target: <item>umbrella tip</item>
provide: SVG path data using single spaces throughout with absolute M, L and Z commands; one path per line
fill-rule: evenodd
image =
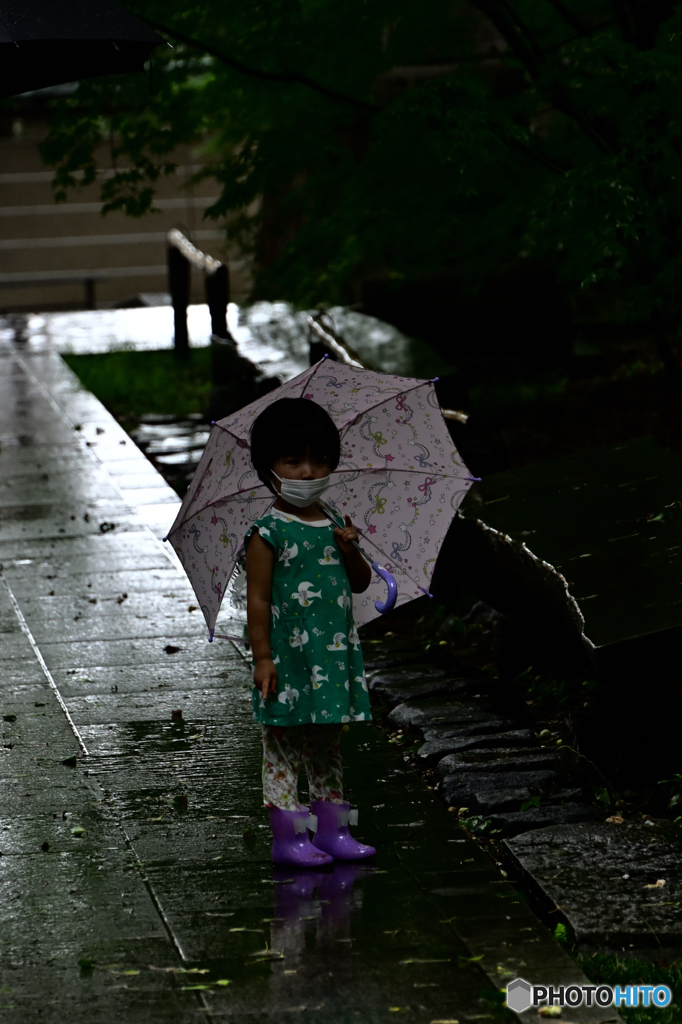
M 213 420 L 212 420 L 211 421 L 211 426 L 217 425 L 216 424 L 217 421 Z
M 329 358 L 331 358 L 330 357 L 329 353 L 325 353 L 322 358 L 323 360 L 323 361 Z
M 426 596 L 432 599 L 433 599 L 434 595 L 430 593 L 428 589 L 424 587 L 420 587 L 420 588 Z
M 429 381 L 433 384 L 439 381 L 439 376 L 436 376 Z
M 168 540 L 168 535 L 167 535 L 162 538 L 163 542 L 167 542 Z
M 482 478 L 474 476 L 468 476 L 464 479 L 466 479 L 473 482 L 481 482 Z
M 210 643 L 212 643 L 214 637 L 215 627 L 214 627 L 210 629 L 208 641 Z

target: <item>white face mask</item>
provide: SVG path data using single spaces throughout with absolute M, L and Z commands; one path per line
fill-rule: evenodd
M 330 475 L 319 479 L 309 480 L 302 480 L 282 479 L 271 469 L 272 474 L 281 484 L 280 494 L 282 498 L 294 506 L 302 508 L 309 506 L 330 487 Z

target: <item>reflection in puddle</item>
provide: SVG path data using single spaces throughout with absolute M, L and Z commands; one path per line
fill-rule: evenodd
M 351 920 L 355 911 L 362 907 L 362 892 L 353 886 L 368 869 L 352 863 L 335 863 L 329 871 L 293 872 L 280 867 L 273 870 L 275 896 L 274 919 L 270 921 L 270 950 L 273 955 L 269 988 L 271 1005 L 287 1005 L 290 1009 L 297 1001 L 308 1009 L 316 1008 L 308 1003 L 311 997 L 318 1005 L 325 988 L 319 984 L 319 976 L 324 966 L 333 967 L 333 984 L 335 989 L 350 982 L 353 968 L 352 954 Z M 314 988 L 308 986 L 313 977 L 318 980 Z

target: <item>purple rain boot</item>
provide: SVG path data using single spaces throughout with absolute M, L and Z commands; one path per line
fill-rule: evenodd
M 357 811 L 351 811 L 349 803 L 333 803 L 325 801 L 315 801 L 311 803 L 311 813 L 317 817 L 317 829 L 313 842 L 314 846 L 332 855 L 335 860 L 357 860 L 372 857 L 377 853 L 374 847 L 357 842 L 351 835 L 348 828 L 349 822 L 357 825 Z
M 315 848 L 310 841 L 308 834 L 310 811 L 306 808 L 296 811 L 289 811 L 277 808 L 269 808 L 270 822 L 273 834 L 272 859 L 274 863 L 301 868 L 318 868 L 332 863 L 333 857 Z

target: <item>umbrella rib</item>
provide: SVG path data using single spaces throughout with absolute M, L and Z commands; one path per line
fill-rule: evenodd
M 396 389 L 393 397 L 407 394 L 419 388 L 433 383 L 431 379 L 425 379 L 419 381 L 411 387 L 403 389 Z M 372 405 L 362 410 L 363 411 L 357 415 L 362 416 L 370 412 L 375 408 L 385 403 L 388 399 L 384 396 Z M 356 416 L 353 421 L 347 424 L 343 429 L 345 434 L 354 423 L 358 416 Z M 437 408 L 440 410 L 440 406 Z
M 359 531 L 362 538 L 372 545 L 383 557 L 395 563 L 395 559 L 390 559 L 390 556 L 384 551 L 363 531 Z M 419 589 L 424 589 L 413 577 L 402 568 L 398 566 L 397 571 L 401 573 L 411 580 Z M 324 506 L 329 503 L 318 502 L 318 507 L 321 507 L 324 512 L 325 510 Z M 332 511 L 337 512 L 337 509 L 332 505 L 327 506 L 332 509 Z
M 472 477 L 461 477 L 454 474 L 438 471 L 440 470 L 414 469 L 399 467 L 386 466 L 384 467 L 363 467 L 344 469 L 338 469 L 334 470 L 332 476 L 342 473 L 357 473 L 361 474 L 373 472 L 383 472 L 385 468 L 386 472 L 396 473 L 400 472 L 410 474 L 436 475 L 440 478 L 444 478 L 456 480 L 468 480 Z
M 215 506 L 216 500 L 225 502 L 226 503 L 231 499 L 236 497 L 241 494 L 255 489 L 252 487 L 248 487 L 232 492 L 225 499 L 215 498 L 210 501 L 204 506 L 203 506 L 191 515 L 195 515 L 210 508 Z M 272 495 L 265 494 L 261 497 L 272 497 Z M 273 504 L 276 499 L 273 496 Z M 266 485 L 260 485 L 264 487 Z
M 303 389 L 307 386 L 320 368 L 327 362 L 327 358 L 323 357 L 322 359 L 317 362 L 311 369 L 312 372 L 305 378 L 302 385 Z M 300 397 L 304 397 L 302 393 Z
M 217 427 L 224 432 L 228 434 L 235 439 L 235 441 L 243 440 L 226 427 L 219 423 L 218 421 L 214 421 L 213 425 Z
M 185 512 L 190 508 L 198 492 L 202 485 L 208 471 L 213 461 L 213 457 L 211 457 L 208 462 L 194 491 L 191 498 L 185 507 Z M 181 526 L 186 521 L 183 516 L 182 521 L 177 522 L 177 526 L 174 524 L 168 532 L 165 538 L 167 540 L 173 532 Z M 182 504 L 181 508 L 178 512 L 177 521 L 182 511 Z
M 390 556 L 382 549 L 362 530 L 361 535 L 362 539 L 370 544 L 385 558 L 392 562 L 394 567 L 391 571 L 396 571 L 401 573 L 409 579 L 420 589 L 424 589 L 406 570 L 401 567 L 395 566 L 395 559 L 390 559 Z

